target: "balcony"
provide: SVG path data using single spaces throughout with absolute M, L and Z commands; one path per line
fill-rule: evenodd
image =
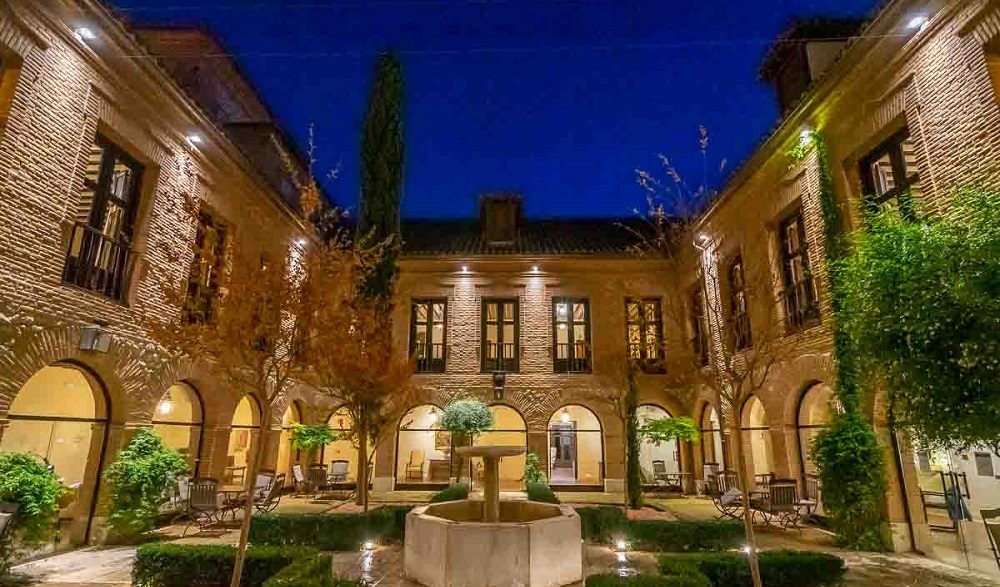
M 416 372 L 421 373 L 441 373 L 445 372 L 445 351 L 443 343 L 434 343 L 430 345 L 419 345 L 416 349 Z
M 563 343 L 555 345 L 555 355 L 553 368 L 555 373 L 590 373 L 591 367 L 589 345 L 581 342 L 573 344 Z
M 780 295 L 785 315 L 787 331 L 791 332 L 817 324 L 820 320 L 819 308 L 811 286 L 807 281 L 789 290 L 782 291 Z
M 482 372 L 516 372 L 519 370 L 517 352 L 517 345 L 514 343 L 496 343 L 488 340 L 483 346 L 484 352 L 482 364 Z
M 62 278 L 63 282 L 98 293 L 119 302 L 123 302 L 131 270 L 132 256 L 130 249 L 121 241 L 110 238 L 95 228 L 81 222 L 74 225 Z

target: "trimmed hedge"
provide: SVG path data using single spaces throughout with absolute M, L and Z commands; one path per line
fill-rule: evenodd
M 256 545 L 285 546 L 308 546 L 329 551 L 351 551 L 359 549 L 365 541 L 374 540 L 383 542 L 402 540 L 405 529 L 405 517 L 411 508 L 405 507 L 382 507 L 363 514 L 273 514 L 255 515 L 252 519 L 248 541 Z
M 332 574 L 332 555 L 328 553 L 322 553 L 295 561 L 264 582 L 263 587 L 361 587 L 362 583 L 352 580 L 334 578 Z
M 583 539 L 599 542 L 610 542 L 615 534 L 624 534 L 627 518 L 624 512 L 620 507 L 612 506 L 599 506 L 595 507 L 588 507 L 574 508 L 581 519 L 581 527 Z
M 578 508 L 577 513 L 581 516 L 583 538 L 594 542 L 611 543 L 622 537 L 626 538 L 633 549 L 654 551 L 677 552 L 723 550 L 736 547 L 743 542 L 743 531 L 742 522 L 731 520 L 690 521 L 644 520 L 629 520 L 622 509 L 614 506 Z
M 445 489 L 440 491 L 432 496 L 429 503 L 436 503 L 450 501 L 462 500 L 467 499 L 469 492 L 469 485 L 462 483 L 458 483 L 450 486 Z
M 630 577 L 621 577 L 612 573 L 593 575 L 587 577 L 584 583 L 585 587 L 713 587 L 707 578 L 699 573 L 695 572 L 687 575 L 673 575 L 669 576 L 659 575 L 637 575 Z
M 760 552 L 758 558 L 760 566 L 762 582 L 769 587 L 815 587 L 838 584 L 846 571 L 843 560 L 839 557 L 825 553 L 810 551 L 777 550 Z M 727 552 L 719 552 L 690 555 L 662 555 L 659 560 L 660 571 L 665 575 L 676 575 L 688 573 L 692 567 L 709 580 L 710 584 L 716 587 L 740 587 L 752 585 L 746 556 L 741 553 Z
M 166 543 L 149 543 L 138 548 L 133 566 L 132 581 L 136 587 L 184 587 L 192 585 L 209 586 L 229 586 L 235 558 L 235 548 L 228 545 L 185 545 Z M 304 548 L 253 546 L 248 549 L 240 585 L 247 587 L 261 587 L 266 580 L 294 562 L 317 554 L 314 549 Z
M 526 485 L 526 491 L 528 499 L 532 501 L 556 504 L 560 504 L 560 501 L 549 486 L 548 484 L 539 482 L 528 482 Z
M 628 520 L 626 526 L 626 535 L 631 547 L 638 550 L 677 552 L 720 550 L 737 547 L 744 541 L 744 531 L 742 523 L 732 520 L 696 521 L 636 520 Z

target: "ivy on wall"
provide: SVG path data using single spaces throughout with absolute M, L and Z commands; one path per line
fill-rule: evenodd
M 861 414 L 862 385 L 856 345 L 842 325 L 843 299 L 841 290 L 842 262 L 847 250 L 843 219 L 835 197 L 827 147 L 823 137 L 818 133 L 808 133 L 789 155 L 794 160 L 800 161 L 813 149 L 818 170 L 819 201 L 824 233 L 824 247 L 833 320 L 832 325 L 834 361 L 837 377 L 836 393 L 842 409 L 834 417 L 829 427 L 822 430 L 814 440 L 811 451 L 820 476 L 824 509 L 841 546 L 863 550 L 882 550 L 890 546 L 884 511 L 884 496 L 886 485 L 883 453 L 872 425 Z

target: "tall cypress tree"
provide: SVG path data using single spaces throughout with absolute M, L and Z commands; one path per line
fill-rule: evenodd
M 388 53 L 378 56 L 362 134 L 360 157 L 360 211 L 357 229 L 359 242 L 371 244 L 386 243 L 389 248 L 373 274 L 361 285 L 363 295 L 384 299 L 387 313 L 395 279 L 400 226 L 400 205 L 402 192 L 404 155 L 402 115 L 403 84 L 400 60 L 394 55 Z

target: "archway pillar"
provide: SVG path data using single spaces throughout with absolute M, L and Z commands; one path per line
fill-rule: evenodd
M 797 446 L 794 440 L 794 428 L 782 425 L 776 427 L 772 427 L 768 432 L 770 440 L 770 456 L 772 473 L 775 478 L 787 479 L 791 478 L 794 479 L 793 473 L 794 473 L 790 457 Z M 797 467 L 793 468 L 797 471 Z
M 535 453 L 538 457 L 540 469 L 544 472 L 549 471 L 548 429 L 544 430 L 530 429 L 527 433 L 527 451 Z
M 203 459 L 200 471 L 203 476 L 217 479 L 221 483 L 226 482 L 225 475 L 231 431 L 231 426 L 227 425 L 205 430 L 206 445 L 203 454 Z
M 387 432 L 376 448 L 375 455 L 374 469 L 372 483 L 372 491 L 383 492 L 393 491 L 394 487 L 394 466 L 396 462 L 396 446 L 397 438 L 399 433 L 398 429 L 394 429 L 390 432 Z
M 98 459 L 92 459 L 87 465 L 81 488 L 96 488 L 97 494 L 93 495 L 91 491 L 81 492 L 75 499 L 75 511 L 68 533 L 70 542 L 74 544 L 89 543 L 103 544 L 107 541 L 109 529 L 107 519 L 110 507 L 110 488 L 100 477 L 103 471 L 114 462 L 118 454 L 137 434 L 139 430 L 150 426 L 149 422 L 132 422 L 124 424 L 109 424 L 102 464 Z M 95 428 L 95 433 L 90 436 L 95 449 L 91 454 L 98 454 L 99 449 L 96 445 L 104 440 Z M 82 511 L 91 508 L 92 499 L 96 499 L 93 518 L 87 535 L 87 521 L 88 511 Z M 93 426 L 103 426 L 102 423 Z
M 279 427 L 278 429 L 271 428 L 266 431 L 260 456 L 259 468 L 264 469 L 275 470 L 277 466 L 278 455 L 280 446 L 282 431 Z
M 609 493 L 625 493 L 625 465 L 624 460 L 625 442 L 623 434 L 618 430 L 610 430 L 610 422 L 605 431 L 604 472 L 605 476 L 604 483 L 604 490 Z

